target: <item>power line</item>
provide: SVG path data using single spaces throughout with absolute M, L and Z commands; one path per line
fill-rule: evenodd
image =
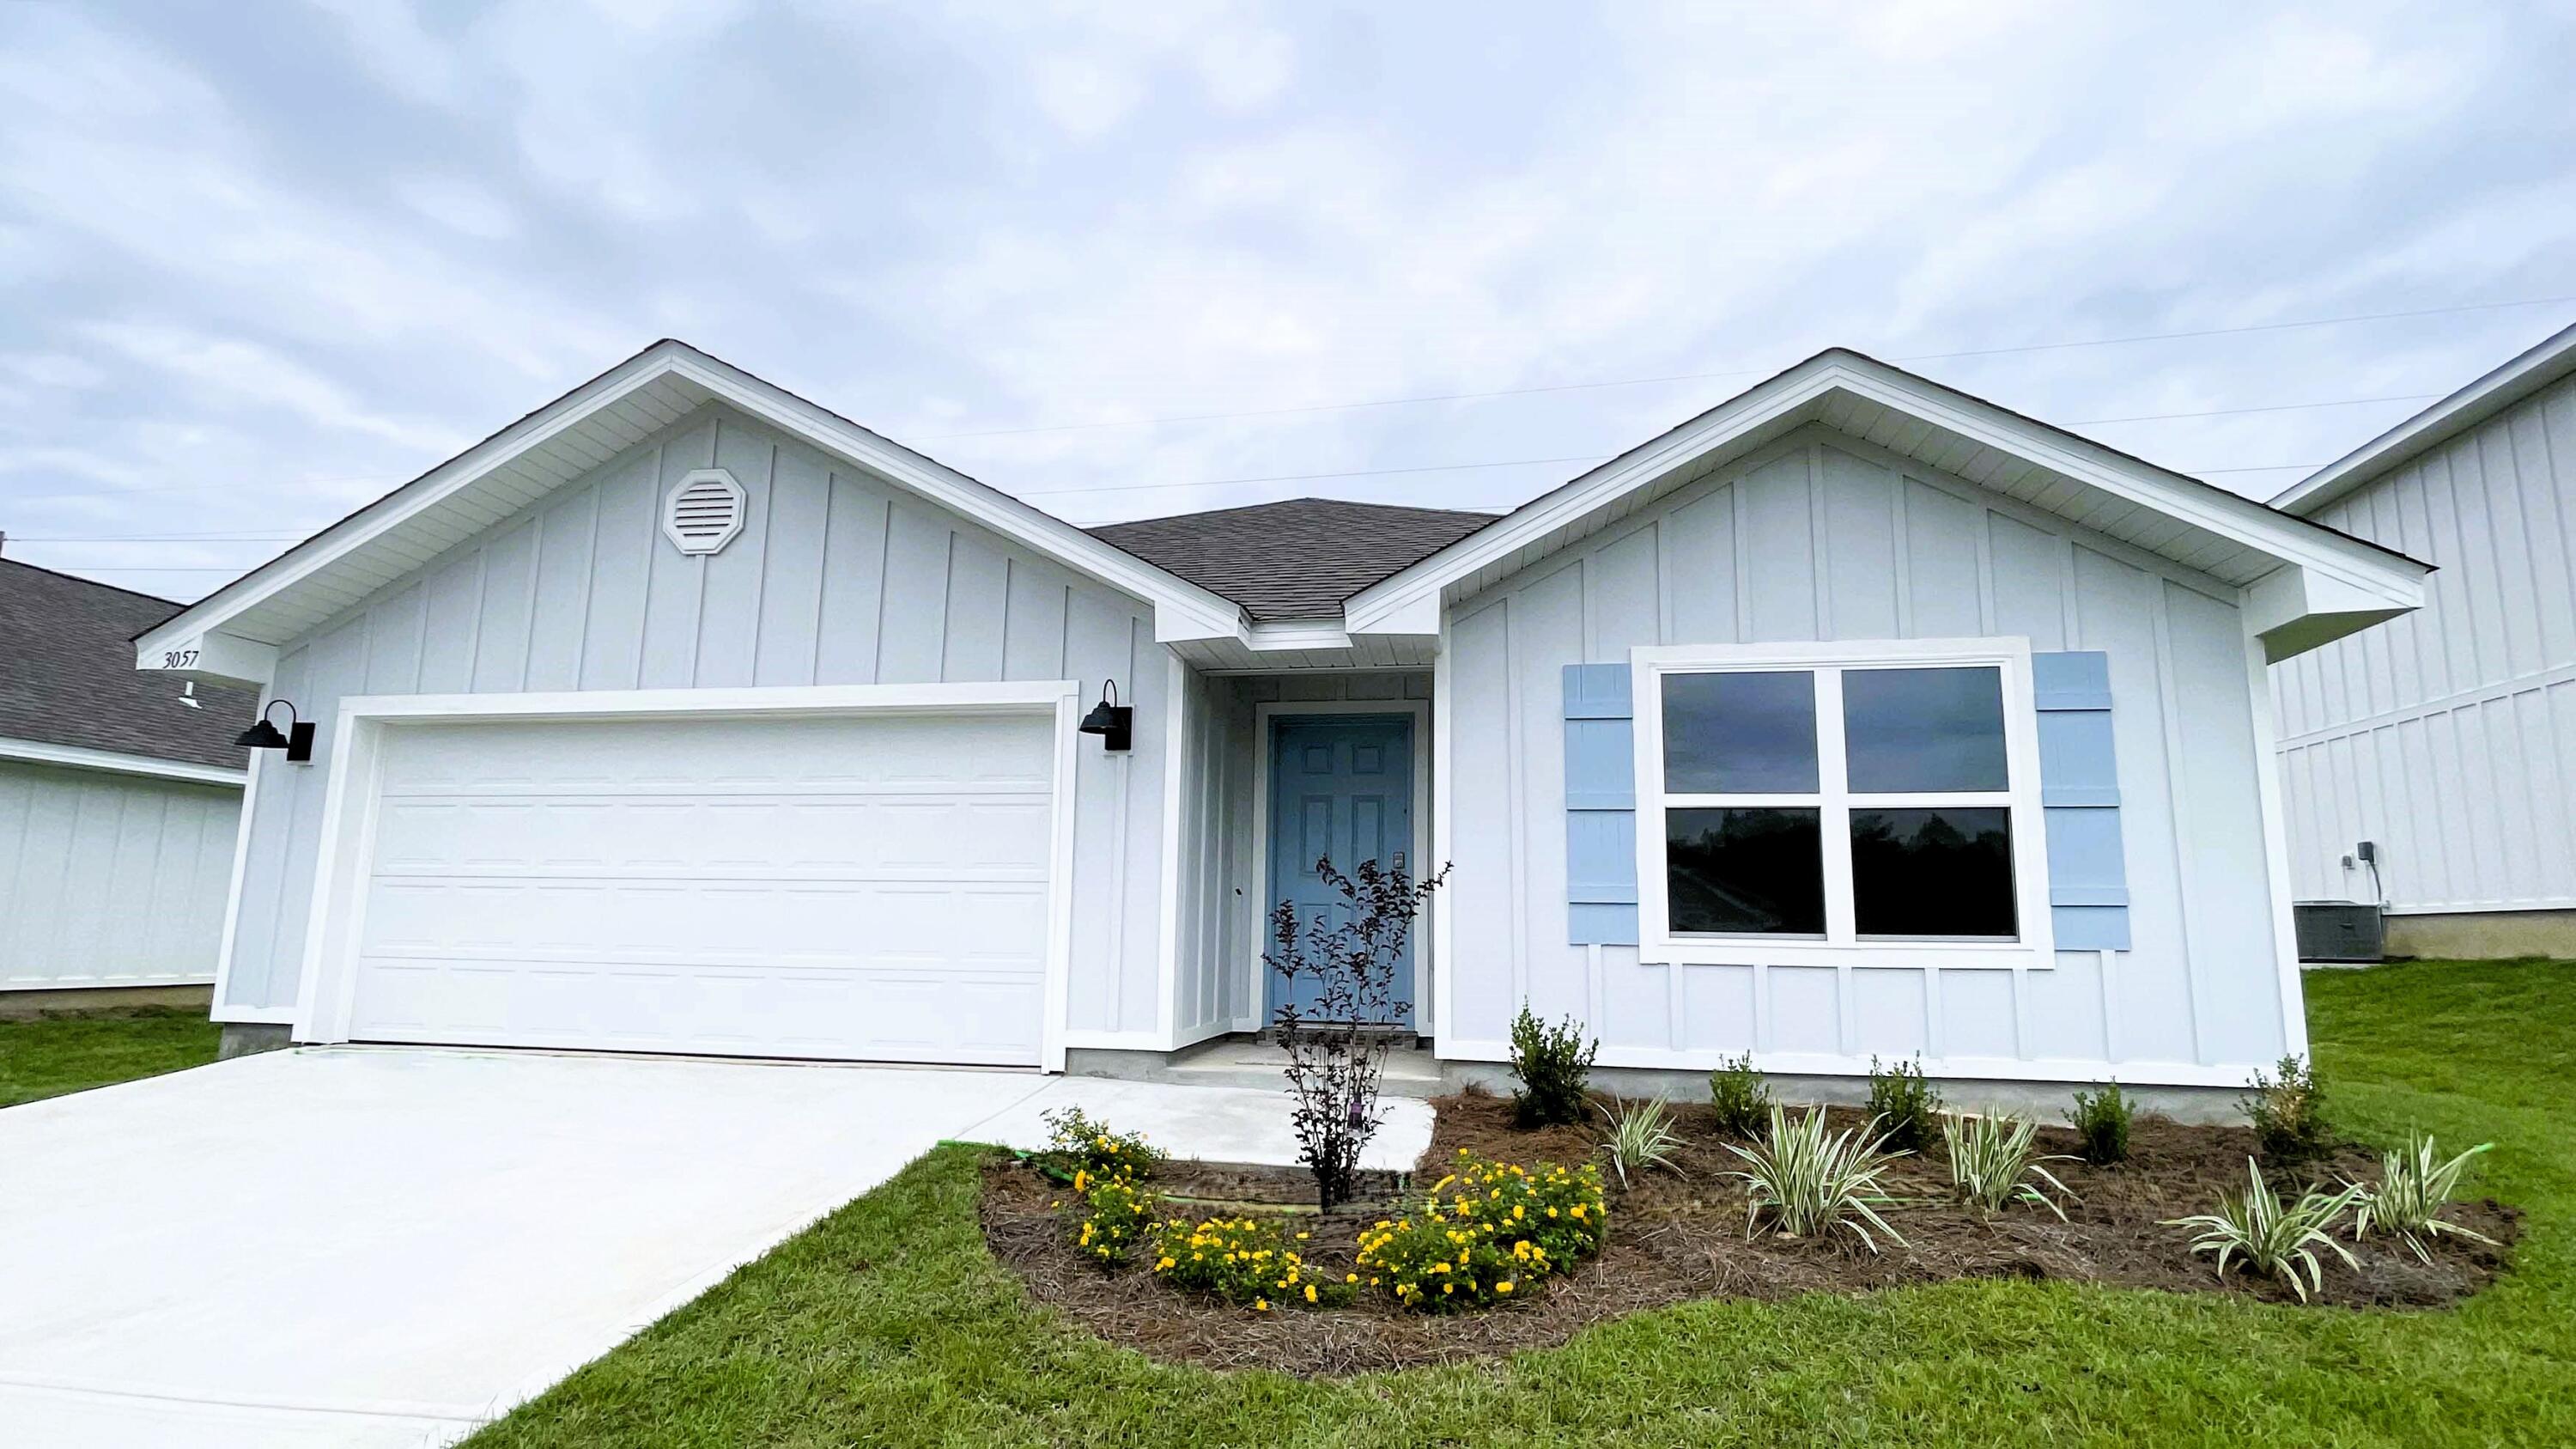
M 1148 491 L 1300 481 L 1314 481 L 1526 466 L 1596 464 L 1617 454 L 1601 454 L 1239 477 L 1144 484 L 1090 486 L 1028 491 L 1012 495 L 1023 498 L 1117 491 Z M 2429 401 L 2444 394 L 2416 394 L 2328 400 L 2297 403 L 2073 420 L 2067 426 L 2086 426 L 2309 410 L 2349 406 Z M 11 542 L 32 543 L 187 542 L 297 542 L 310 534 L 201 533 L 64 536 L 13 536 Z M 2272 465 L 2253 468 L 2206 469 L 2199 472 L 2279 471 L 2311 465 Z
M 1289 407 L 915 435 L 908 443 L 1293 415 L 1429 403 L 1472 400 L 1763 375 L 1779 369 L 1741 368 L 1724 370 L 1479 391 L 1350 401 Z M 1886 360 L 1901 363 L 1948 360 L 2266 332 L 2576 302 L 2576 296 L 2546 297 L 2236 326 L 1901 355 Z

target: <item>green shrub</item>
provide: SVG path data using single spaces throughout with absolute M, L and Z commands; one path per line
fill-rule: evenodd
M 1762 1076 L 1753 1069 L 1749 1051 L 1724 1064 L 1710 1075 L 1709 1084 L 1712 1103 L 1720 1130 L 1731 1135 L 1750 1138 L 1760 1132 L 1765 1124 L 1773 1099 Z
M 1151 1178 L 1166 1155 L 1149 1145 L 1141 1134 L 1114 1132 L 1103 1122 L 1091 1118 L 1078 1107 L 1068 1107 L 1048 1113 L 1042 1119 L 1049 1128 L 1048 1146 L 1030 1157 L 1044 1173 L 1070 1184 L 1076 1194 L 1084 1194 L 1097 1181 Z
M 1682 1146 L 1682 1139 L 1673 1128 L 1670 1110 L 1661 1100 L 1648 1099 L 1624 1105 L 1618 1109 L 1602 1108 L 1611 1125 L 1602 1147 L 1624 1190 L 1628 1186 L 1632 1167 L 1640 1173 L 1649 1167 L 1662 1167 L 1679 1175 L 1672 1154 Z
M 1147 1237 L 1160 1204 L 1160 1195 L 1123 1177 L 1094 1181 L 1083 1196 L 1075 1219 L 1074 1234 L 1076 1251 L 1108 1267 L 1124 1263 L 1134 1248 Z
M 2293 1164 L 2321 1156 L 2332 1146 L 2332 1129 L 2324 1112 L 2324 1094 L 2307 1062 L 2297 1055 L 2287 1055 L 2278 1062 L 2276 1076 L 2257 1069 L 2250 1080 L 2250 1093 L 2238 1103 L 2255 1131 L 2265 1159 L 2277 1165 Z
M 1868 1076 L 1869 1087 L 1868 1108 L 1889 1147 L 1902 1152 L 1917 1152 L 1926 1147 L 1935 1135 L 1935 1121 L 1943 1107 L 1942 1097 L 1930 1085 L 1917 1062 L 1899 1062 L 1883 1068 L 1874 1054 Z
M 1767 1135 L 1752 1148 L 1724 1144 L 1749 1167 L 1736 1173 L 1748 1186 L 1748 1237 L 1761 1229 L 1767 1219 L 1772 1231 L 1793 1238 L 1821 1238 L 1841 1229 L 1875 1253 L 1879 1250 L 1872 1228 L 1903 1246 L 1904 1240 L 1877 1211 L 1895 1205 L 1879 1181 L 1901 1151 L 1890 1151 L 1875 1119 L 1863 1129 L 1828 1135 L 1824 1108 L 1814 1107 L 1793 1123 L 1778 1105 L 1772 1106 Z
M 2351 1253 L 2331 1237 L 2330 1230 L 2360 1196 L 2352 1187 L 2334 1195 L 2310 1190 L 2294 1202 L 2285 1202 L 2270 1189 L 2254 1159 L 2248 1158 L 2249 1186 L 2243 1195 L 2223 1194 L 2217 1212 L 2168 1221 L 2166 1225 L 2198 1229 L 2189 1247 L 2193 1254 L 2215 1253 L 2218 1275 L 2223 1279 L 2231 1260 L 2240 1257 L 2258 1273 L 2287 1280 L 2303 1303 L 2321 1285 L 2320 1265 L 2313 1248 L 2321 1245 L 2343 1259 L 2347 1266 L 2358 1266 Z
M 2128 1140 L 2133 1117 L 2133 1105 L 2114 1081 L 2098 1092 L 2077 1091 L 2068 1119 L 2081 1138 L 2080 1157 L 2094 1165 L 2108 1165 L 2127 1160 L 2129 1152 Z
M 1274 1220 L 1243 1217 L 1161 1223 L 1155 1232 L 1154 1276 L 1175 1288 L 1264 1312 L 1279 1306 L 1331 1306 L 1348 1302 L 1353 1292 L 1350 1280 L 1336 1284 L 1312 1275 L 1294 1243 L 1307 1241 L 1308 1233 L 1300 1230 L 1291 1239 Z
M 1525 1002 L 1512 1027 L 1512 1069 L 1522 1085 L 1514 1097 L 1516 1122 L 1523 1127 L 1570 1124 L 1584 1119 L 1586 1083 L 1599 1046 L 1597 1040 L 1585 1043 L 1578 1023 L 1571 1017 L 1553 1028 L 1538 1022 Z
M 2074 1196 L 2042 1163 L 2066 1158 L 2035 1153 L 2036 1125 L 2029 1121 L 1994 1115 L 1964 1118 L 1954 1114 L 1945 1119 L 1942 1130 L 1955 1194 L 1960 1201 L 1989 1215 L 2016 1201 L 2040 1207 L 2065 1220 L 2064 1208 L 2040 1184 L 2059 1195 Z
M 2358 1198 L 2353 1233 L 2356 1242 L 2380 1231 L 2394 1232 L 2423 1263 L 2431 1260 L 2426 1240 L 2446 1233 L 2492 1244 L 2495 1240 L 2483 1234 L 2442 1220 L 2440 1213 L 2456 1196 L 2458 1185 L 2476 1155 L 2491 1150 L 2493 1143 L 2484 1143 L 2437 1164 L 2433 1140 L 2428 1136 L 2411 1136 L 2407 1152 L 2384 1154 L 2382 1182 L 2375 1188 L 2346 1183 Z
M 1404 1307 L 1431 1312 L 1452 1311 L 1506 1300 L 1598 1249 L 1606 1233 L 1607 1205 L 1597 1168 L 1541 1164 L 1537 1170 L 1479 1158 L 1462 1150 L 1455 1170 L 1436 1182 L 1414 1212 L 1379 1222 L 1359 1235 L 1357 1263 L 1363 1286 L 1387 1293 Z

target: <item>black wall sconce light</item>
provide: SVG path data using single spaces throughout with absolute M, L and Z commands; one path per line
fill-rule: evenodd
M 1104 752 L 1127 752 L 1131 748 L 1133 708 L 1116 703 L 1115 681 L 1105 680 L 1103 697 L 1078 725 L 1078 732 L 1102 736 Z
M 235 738 L 235 745 L 251 749 L 284 749 L 289 763 L 308 763 L 311 759 L 316 726 L 312 723 L 301 721 L 291 701 L 279 699 L 270 702 L 254 725 Z M 267 718 L 269 711 L 283 703 L 290 712 L 289 731 L 282 734 Z

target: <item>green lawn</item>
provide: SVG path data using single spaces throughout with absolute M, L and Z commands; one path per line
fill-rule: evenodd
M 1778 1304 L 1702 1303 L 1621 1320 L 1547 1353 L 1335 1382 L 1165 1367 L 1089 1339 L 1025 1303 L 983 1250 L 972 1210 L 976 1156 L 966 1148 L 937 1151 L 473 1439 L 473 1446 L 988 1444 L 1264 1445 L 1889 1443 L 2382 1445 L 2576 1443 L 2576 1128 L 2576 964 L 2423 965 L 2310 976 L 2308 997 L 2321 1070 L 2346 1127 L 2384 1141 L 2420 1125 L 2456 1147 L 2492 1137 L 2485 1186 L 2530 1213 L 2514 1272 L 2458 1310 L 2409 1314 L 2302 1310 L 2210 1297 L 1988 1281 Z
M 80 1015 L 58 1014 L 30 1020 L 0 1020 L 0 1107 L 203 1065 L 216 1059 L 220 1029 L 199 1010 L 140 1008 L 131 1011 Z

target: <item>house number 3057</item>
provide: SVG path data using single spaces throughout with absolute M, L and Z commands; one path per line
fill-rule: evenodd
M 195 649 L 165 651 L 163 668 L 168 669 L 191 669 L 198 661 L 199 651 Z

